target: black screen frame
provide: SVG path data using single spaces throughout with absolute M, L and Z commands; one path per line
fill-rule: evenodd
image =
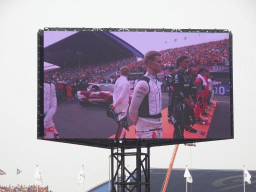
M 234 126 L 233 103 L 233 37 L 231 31 L 219 29 L 148 29 L 144 29 L 127 28 L 129 29 L 121 28 L 44 28 L 44 30 L 39 30 L 37 34 L 37 44 L 38 50 L 37 54 L 38 62 L 37 60 L 38 66 L 37 75 L 38 89 L 37 96 L 38 102 L 37 109 L 38 113 L 37 118 L 37 139 L 51 141 L 82 145 L 104 148 L 111 149 L 109 148 L 115 147 L 136 148 L 137 146 L 146 147 L 150 147 L 159 146 L 180 144 L 200 142 L 214 141 L 221 140 L 228 140 L 226 139 L 186 139 L 182 140 L 172 139 L 108 139 L 110 138 L 102 139 L 97 139 L 99 138 L 91 139 L 52 139 L 44 139 L 44 128 L 43 124 L 44 114 L 44 105 L 43 101 L 44 97 L 43 95 L 44 91 L 43 89 L 44 75 L 44 31 L 105 31 L 112 32 L 117 31 L 136 32 L 173 32 L 210 33 L 229 33 L 229 49 L 230 83 L 230 119 L 231 137 L 228 139 L 234 139 Z

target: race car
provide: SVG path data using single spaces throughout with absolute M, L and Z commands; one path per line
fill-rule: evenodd
M 114 88 L 114 84 L 97 84 L 93 83 L 88 85 L 87 91 L 79 91 L 77 92 L 77 96 L 80 101 L 81 106 L 84 106 L 89 103 L 99 103 L 104 104 L 108 107 L 109 105 L 113 103 L 113 96 Z M 130 99 L 129 99 L 131 102 L 132 93 L 133 93 L 131 90 L 130 95 Z

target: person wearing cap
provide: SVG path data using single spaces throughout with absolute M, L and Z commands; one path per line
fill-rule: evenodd
M 147 69 L 146 73 L 138 82 L 134 90 L 134 93 L 132 98 L 130 107 L 129 112 L 130 117 L 136 126 L 136 138 L 162 138 L 162 132 L 163 128 L 162 123 L 162 116 L 161 112 L 162 108 L 161 87 L 161 82 L 157 80 L 157 74 L 162 71 L 161 65 L 162 61 L 161 54 L 156 51 L 150 51 L 145 54 L 144 62 Z
M 120 135 L 119 138 L 123 138 L 125 135 L 125 130 L 126 128 L 128 131 L 127 114 L 129 106 L 130 85 L 130 84 L 128 80 L 129 70 L 130 69 L 126 66 L 122 66 L 120 70 L 121 76 L 116 80 L 114 88 L 113 98 L 113 102 L 109 107 L 114 110 L 118 114 L 122 112 L 126 115 L 120 116 L 119 115 L 120 119 L 118 119 L 118 121 L 122 120 L 122 125 L 123 125 L 125 129 L 123 129 L 120 131 Z

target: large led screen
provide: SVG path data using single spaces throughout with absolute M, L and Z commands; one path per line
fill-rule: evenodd
M 44 30 L 42 36 L 43 48 L 40 52 L 43 63 L 40 68 L 44 75 L 40 80 L 43 84 L 43 100 L 39 107 L 43 113 L 39 126 L 44 139 L 56 140 L 81 139 L 120 139 L 124 140 L 135 139 L 170 139 L 174 141 L 197 140 L 204 141 L 208 140 L 229 139 L 233 138 L 232 77 L 232 34 L 228 31 L 177 31 L 172 32 L 156 30 L 142 31 L 121 30 L 117 31 L 105 30 L 80 31 L 70 30 L 58 31 Z

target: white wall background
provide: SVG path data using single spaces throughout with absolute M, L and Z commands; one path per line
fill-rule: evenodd
M 37 116 L 37 31 L 46 27 L 57 27 L 116 28 L 151 28 L 198 29 L 227 29 L 233 32 L 234 102 L 234 111 L 235 139 L 215 142 L 199 143 L 196 148 L 180 146 L 174 166 L 176 168 L 184 168 L 186 164 L 193 168 L 218 169 L 240 169 L 245 165 L 248 170 L 256 170 L 255 143 L 256 128 L 254 120 L 255 116 L 255 61 L 256 1 L 252 0 L 199 0 L 191 1 L 187 0 L 173 1 L 162 0 L 156 1 L 150 1 L 78 0 L 57 0 L 53 1 L 25 0 L 1 0 L 0 5 L 0 87 L 1 92 L 0 113 L 0 168 L 8 174 L 0 177 L 0 185 L 14 185 L 18 184 L 28 185 L 35 184 L 34 175 L 37 164 L 42 174 L 44 185 L 48 185 L 55 192 L 82 191 L 82 186 L 77 186 L 77 177 L 83 163 L 85 166 L 86 176 L 85 191 L 108 179 L 108 157 L 111 150 L 36 140 Z M 168 168 L 174 146 L 151 148 L 151 167 Z M 23 171 L 16 177 L 16 167 Z M 192 150 L 192 160 L 189 154 Z

